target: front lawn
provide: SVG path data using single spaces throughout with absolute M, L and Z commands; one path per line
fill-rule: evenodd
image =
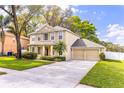
M 11 69 L 18 70 L 23 70 L 31 68 L 40 66 L 45 65 L 52 63 L 53 62 L 43 61 L 39 61 L 31 60 L 21 59 L 17 59 L 13 57 L 0 57 L 0 67 Z
M 89 72 L 80 82 L 82 84 L 84 84 L 97 87 L 106 88 L 124 88 L 124 62 L 120 63 L 122 62 L 107 61 L 101 61 L 97 63 Z

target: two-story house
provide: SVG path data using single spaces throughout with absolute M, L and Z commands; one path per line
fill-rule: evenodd
M 58 26 L 53 27 L 48 25 L 49 24 L 45 24 L 41 26 L 38 30 L 34 32 L 29 34 L 30 38 L 29 51 L 38 53 L 39 55 L 44 56 L 58 56 L 58 54 L 53 48 L 56 43 L 60 41 L 63 41 L 64 42 L 66 46 L 66 51 L 62 55 L 66 57 L 66 60 L 75 59 L 92 60 L 98 60 L 99 58 L 99 53 L 105 50 L 105 47 L 90 41 L 85 39 L 80 39 L 80 36 L 79 36 L 71 31 L 65 28 Z

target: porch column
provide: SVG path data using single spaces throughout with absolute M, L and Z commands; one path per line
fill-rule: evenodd
M 50 56 L 53 56 L 53 46 L 51 44 L 50 49 Z
M 45 56 L 45 46 L 43 44 L 42 49 L 42 56 Z
M 31 51 L 31 46 L 28 47 L 29 51 L 30 53 Z

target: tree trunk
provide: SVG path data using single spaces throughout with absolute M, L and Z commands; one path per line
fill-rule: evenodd
M 17 49 L 17 55 L 16 56 L 18 59 L 22 57 L 21 52 L 21 44 L 20 39 L 20 35 L 16 35 L 15 37 L 16 37 Z
M 3 28 L 2 26 L 1 38 L 2 40 L 1 41 L 2 45 L 2 49 L 1 54 L 3 57 L 4 51 L 4 47 L 5 35 Z
M 18 59 L 22 57 L 21 53 L 22 55 L 21 50 L 21 48 L 20 35 L 18 24 L 17 19 L 15 7 L 14 5 L 10 6 L 12 7 L 13 19 L 14 27 L 15 25 L 16 34 L 15 34 L 17 46 L 17 56 L 16 56 Z

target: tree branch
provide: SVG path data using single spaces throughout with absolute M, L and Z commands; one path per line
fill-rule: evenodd
M 6 10 L 5 8 L 1 7 L 0 8 L 6 12 L 8 14 L 13 17 L 13 14 Z

